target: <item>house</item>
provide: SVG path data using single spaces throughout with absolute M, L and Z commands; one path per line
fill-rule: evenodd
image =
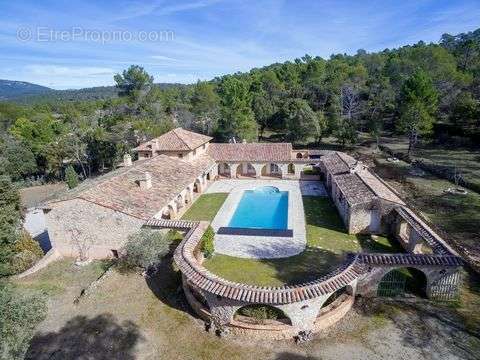
M 330 196 L 334 202 L 349 233 L 353 234 L 360 233 L 371 233 L 376 234 L 383 233 L 387 233 L 389 229 L 384 228 L 390 223 L 386 218 L 394 207 L 404 205 L 405 204 L 385 183 L 362 164 L 347 154 L 339 152 L 333 152 L 324 156 L 319 159 L 319 166 L 325 179 L 325 184 Z
M 138 160 L 133 162 L 127 153 L 121 167 L 95 179 L 86 181 L 64 195 L 45 204 L 44 211 L 52 247 L 65 256 L 84 256 L 99 258 L 116 255 L 129 236 L 137 231 L 150 219 L 177 219 L 204 190 L 217 178 L 311 179 L 312 175 L 303 174 L 305 167 L 313 165 L 321 168 L 328 189 L 350 233 L 368 232 L 381 233 L 385 218 L 392 207 L 403 203 L 388 187 L 353 158 L 343 153 L 327 151 L 294 150 L 291 143 L 211 143 L 211 137 L 177 128 L 161 136 L 140 145 L 133 150 L 138 154 Z M 320 175 L 313 175 L 316 180 Z

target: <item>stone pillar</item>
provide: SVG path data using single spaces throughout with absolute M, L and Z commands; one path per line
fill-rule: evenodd
M 300 179 L 301 175 L 301 173 L 303 170 L 305 165 L 300 163 L 296 163 L 295 165 L 294 163 L 295 169 L 295 177 L 296 179 Z
M 412 228 L 410 230 L 409 238 L 408 251 L 414 253 L 421 253 L 422 251 L 422 239 L 420 235 L 417 231 Z
M 230 176 L 231 178 L 235 178 L 237 177 L 236 175 L 237 169 L 240 164 L 239 164 L 232 163 L 228 164 L 230 168 Z
M 202 181 L 202 177 L 198 177 L 195 182 L 196 186 L 197 186 L 198 192 L 199 194 L 203 193 L 204 190 L 204 186 Z
M 216 331 L 224 332 L 225 326 L 229 324 L 232 320 L 236 311 L 244 304 L 235 300 L 230 299 L 215 295 L 211 293 L 204 293 L 205 297 L 210 309 L 212 325 Z
M 177 207 L 175 201 L 174 201 L 170 203 L 168 207 L 169 209 L 170 215 L 170 219 L 172 220 L 177 218 Z
M 254 167 L 256 174 L 256 178 L 261 178 L 261 173 L 263 166 L 263 164 L 255 163 L 251 165 Z
M 309 331 L 313 330 L 314 324 L 320 310 L 323 304 L 328 298 L 331 294 L 327 294 L 313 299 L 295 303 L 276 306 L 286 314 L 289 318 L 293 326 L 297 332 L 304 331 Z
M 288 164 L 278 164 L 279 168 L 281 172 L 281 173 L 280 177 L 283 178 L 287 176 L 288 176 Z

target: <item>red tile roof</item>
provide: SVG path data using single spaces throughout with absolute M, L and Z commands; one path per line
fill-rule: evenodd
M 201 155 L 196 159 L 189 162 L 163 155 L 159 155 L 151 159 L 135 162 L 132 166 L 119 169 L 92 181 L 87 181 L 78 188 L 68 192 L 60 201 L 78 198 L 142 219 L 149 219 L 157 213 L 198 177 L 215 164 L 214 160 L 206 155 Z M 145 190 L 140 189 L 138 181 L 145 178 L 145 172 L 151 173 L 152 187 Z
M 211 137 L 189 131 L 182 128 L 177 128 L 147 142 L 141 144 L 133 150 L 138 151 L 178 151 L 189 151 L 195 149 L 211 140 Z
M 292 161 L 291 151 L 293 146 L 289 143 L 210 143 L 208 150 L 208 154 L 217 161 L 234 162 L 238 161 L 261 162 L 275 161 L 284 162 Z

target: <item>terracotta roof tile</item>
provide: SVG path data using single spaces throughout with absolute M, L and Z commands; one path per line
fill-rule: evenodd
M 147 142 L 143 143 L 133 150 L 137 151 L 148 150 L 159 151 L 189 151 L 195 149 L 211 140 L 211 137 L 189 131 L 182 128 L 177 128 Z
M 120 169 L 99 178 L 94 181 L 87 182 L 74 191 L 67 192 L 65 196 L 57 201 L 80 198 L 105 207 L 110 208 L 141 219 L 149 219 L 157 213 L 198 177 L 215 164 L 214 160 L 207 155 L 203 155 L 194 160 L 189 162 L 163 155 L 160 155 L 151 159 L 136 162 L 131 166 Z M 146 171 L 151 174 L 152 182 L 152 188 L 142 190 L 139 186 L 137 181 L 144 179 Z
M 247 161 L 251 162 L 258 161 L 262 162 L 269 161 L 277 161 L 286 162 L 291 160 L 291 155 L 292 147 L 290 143 L 211 143 L 208 149 L 208 154 L 217 161 L 233 162 L 240 161 Z

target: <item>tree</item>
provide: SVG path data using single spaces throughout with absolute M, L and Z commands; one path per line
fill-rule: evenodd
M 375 138 L 377 151 L 379 147 L 380 136 L 384 128 L 385 120 L 386 117 L 393 112 L 395 99 L 393 90 L 387 77 L 383 76 L 378 76 L 368 81 L 368 103 L 367 101 L 368 109 L 368 126 L 370 134 Z
M 213 85 L 207 82 L 198 81 L 193 88 L 193 93 L 191 99 L 192 111 L 195 116 L 193 124 L 193 129 L 208 134 L 212 133 L 218 119 L 218 116 L 220 101 L 218 94 L 216 93 Z
M 0 282 L 0 359 L 23 359 L 35 331 L 36 326 L 46 317 L 47 306 L 45 298 L 41 295 L 16 288 L 11 284 L 4 282 Z
M 139 267 L 146 270 L 155 265 L 169 252 L 173 240 L 169 236 L 165 236 L 160 232 L 153 230 L 141 230 L 141 231 L 130 236 L 129 237 L 123 249 L 120 261 L 120 267 L 125 270 L 131 270 Z
M 69 165 L 66 169 L 65 174 L 65 178 L 69 189 L 73 189 L 74 188 L 78 185 L 79 181 L 78 175 L 72 165 Z
M 325 116 L 323 111 L 318 111 L 315 113 L 316 117 L 317 126 L 316 131 L 316 142 L 318 146 L 327 128 L 327 120 Z
M 16 120 L 10 129 L 10 133 L 29 148 L 37 156 L 42 156 L 45 148 L 48 144 L 56 140 L 57 136 L 62 133 L 63 124 L 55 119 L 49 114 L 39 114 L 31 118 L 21 117 Z
M 248 83 L 233 77 L 226 77 L 220 85 L 220 95 L 222 108 L 221 112 L 222 116 L 218 124 L 218 132 L 221 138 L 228 140 L 235 136 L 239 140 L 255 141 L 257 138 L 257 127 L 251 107 L 251 97 L 249 91 Z
M 7 135 L 2 139 L 0 139 L 0 174 L 10 176 L 15 181 L 24 178 L 37 172 L 37 166 L 34 154 L 33 153 L 28 146 L 15 139 Z
M 146 94 L 151 88 L 153 84 L 153 76 L 151 76 L 145 71 L 143 67 L 136 65 L 131 65 L 127 70 L 123 70 L 122 74 L 117 74 L 114 76 L 114 80 L 116 83 L 116 87 L 119 88 L 119 96 L 127 96 L 135 100 Z
M 356 142 L 358 137 L 357 130 L 354 123 L 350 119 L 341 118 L 333 134 L 343 147 L 347 144 L 353 145 Z
M 285 118 L 287 136 L 293 141 L 307 141 L 310 135 L 317 135 L 319 131 L 319 124 L 317 114 L 315 114 L 306 101 L 302 99 L 292 99 L 286 103 L 283 109 L 283 114 Z
M 468 135 L 472 134 L 474 131 L 478 131 L 480 124 L 480 102 L 474 98 L 471 93 L 465 92 L 461 92 L 456 97 L 451 110 L 450 119 L 451 121 Z
M 411 77 L 406 80 L 401 90 L 401 116 L 398 125 L 399 129 L 407 133 L 409 138 L 408 157 L 412 153 L 417 142 L 419 134 L 427 134 L 431 132 L 435 120 L 434 115 L 437 109 L 437 104 L 438 96 L 431 79 L 423 70 L 417 70 Z
M 11 275 L 11 260 L 15 253 L 14 246 L 19 234 L 19 227 L 21 215 L 20 210 L 20 195 L 8 176 L 0 176 L 0 276 Z
M 259 95 L 254 97 L 253 101 L 252 106 L 255 116 L 256 122 L 258 123 L 260 132 L 260 138 L 263 138 L 263 135 L 266 128 L 270 126 L 272 119 L 275 114 L 277 110 L 274 104 L 264 95 Z

